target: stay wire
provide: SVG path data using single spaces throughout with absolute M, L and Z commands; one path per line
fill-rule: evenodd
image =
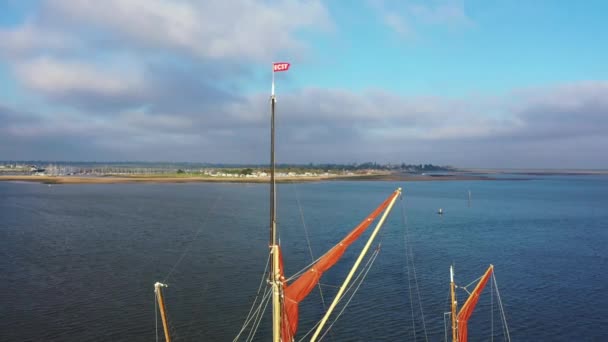
M 303 211 L 300 200 L 299 194 L 297 188 L 296 182 L 293 182 L 293 187 L 296 198 L 297 203 L 299 210 L 303 228 L 304 228 L 305 236 L 307 243 L 311 259 L 314 263 L 315 260 L 311 245 L 311 244 L 307 227 L 305 220 Z M 317 283 L 318 287 L 322 304 L 325 312 L 326 309 L 326 304 L 324 298 L 323 292 L 320 283 Z
M 303 273 L 307 271 L 315 264 L 320 260 L 326 255 L 332 252 L 333 249 L 337 247 L 338 246 L 334 246 L 319 257 L 307 265 L 302 268 L 298 271 L 285 280 L 289 282 L 295 279 Z M 383 235 L 383 230 L 381 230 L 379 239 L 381 242 Z
M 324 334 L 319 338 L 319 342 L 324 338 L 341 316 L 354 297 L 357 292 L 367 276 L 369 272 L 379 253 L 380 249 L 378 247 L 374 252 L 370 258 L 371 262 L 367 268 L 362 271 L 363 276 L 357 284 L 356 288 L 352 292 L 348 300 L 343 306 L 341 310 L 336 317 L 328 327 Z M 345 297 L 343 296 L 341 299 Z
M 199 227 L 195 233 L 192 239 L 182 252 L 180 256 L 163 280 L 162 283 L 166 283 L 173 273 L 181 263 L 192 247 L 208 221 L 211 214 L 215 209 L 223 197 L 223 193 L 218 193 L 214 200 L 213 204 L 209 207 Z M 189 336 L 194 326 L 195 317 L 193 316 L 190 320 L 188 327 L 186 331 L 186 336 Z M 172 321 L 169 321 L 170 326 Z
M 202 230 L 206 225 L 211 213 L 216 207 L 222 197 L 221 192 L 216 198 L 212 206 L 208 210 L 202 222 L 188 246 L 184 249 L 182 253 L 176 262 L 163 280 L 163 283 L 166 283 L 169 278 L 190 250 L 198 237 L 202 231 Z
M 491 308 L 490 313 L 491 311 L 491 342 L 493 342 L 494 338 L 494 299 L 493 301 L 494 294 L 494 290 L 495 288 L 493 282 L 490 282 L 490 292 Z
M 445 340 L 446 342 L 448 341 L 447 336 L 447 330 L 449 326 L 451 329 L 451 326 L 446 324 L 445 322 L 445 318 L 446 314 L 451 318 L 451 304 L 450 293 L 448 290 L 446 301 L 445 299 L 445 303 L 447 303 L 447 308 L 445 312 L 444 313 L 444 330 L 446 338 Z
M 506 314 L 505 316 L 504 310 L 497 283 L 496 278 L 494 274 L 492 274 L 492 276 L 494 283 L 496 291 L 497 298 L 501 314 L 501 316 L 503 323 L 503 327 L 505 334 L 506 340 L 509 341 L 511 340 L 509 331 L 506 319 Z
M 371 268 L 370 262 L 372 261 L 373 256 L 377 254 L 379 252 L 379 248 L 376 248 L 372 254 L 368 259 L 365 264 L 359 272 L 355 277 L 353 281 L 345 291 L 342 296 L 338 301 L 338 302 L 342 300 L 351 290 L 359 281 L 361 277 L 365 272 L 368 268 Z M 304 341 L 304 339 L 316 329 L 319 324 L 320 324 L 321 320 L 319 320 L 307 333 L 298 340 L 298 342 Z
M 263 308 L 259 311 L 258 315 L 257 322 L 255 320 L 249 335 L 247 341 L 252 341 L 256 334 L 259 326 L 266 311 L 267 306 L 270 301 L 271 298 L 270 293 L 271 295 L 272 291 L 271 289 L 268 293 L 266 300 L 265 298 L 265 303 Z
M 414 277 L 415 286 L 417 294 L 423 328 L 425 339 L 428 342 L 428 337 L 424 313 L 422 305 L 422 301 L 420 291 L 415 264 L 414 253 L 413 251 L 411 234 L 409 234 L 409 229 L 406 223 L 406 219 L 404 206 L 402 201 L 401 209 L 402 207 L 402 212 L 403 220 L 405 228 L 405 233 L 407 237 L 407 242 L 409 242 L 409 260 L 410 260 Z M 407 255 L 407 248 L 406 253 Z
M 477 278 L 465 286 L 459 286 L 459 288 L 464 289 L 470 296 L 470 292 L 468 291 L 468 287 L 480 280 L 483 276 L 481 276 Z
M 269 253 L 263 274 L 255 297 L 251 307 L 246 317 L 243 325 L 241 329 L 233 341 L 237 341 L 238 339 L 246 328 L 249 322 L 254 308 L 256 304 L 264 282 L 265 281 L 267 272 L 270 261 L 270 253 Z M 263 296 L 266 294 L 264 292 Z
M 378 243 L 374 251 L 370 256 L 368 260 L 363 268 L 356 277 L 352 284 L 351 284 L 347 290 L 339 300 L 341 301 L 352 288 L 357 284 L 356 287 L 345 304 L 332 322 L 328 327 L 324 333 L 319 338 L 320 342 L 327 334 L 331 332 L 333 338 L 333 333 L 331 329 L 333 326 L 341 316 L 354 297 L 354 296 L 362 284 L 376 259 L 381 249 L 382 244 L 385 232 L 385 228 L 381 227 L 380 231 L 380 235 L 378 238 Z
M 412 320 L 412 324 L 414 341 L 418 340 L 417 339 L 415 321 L 414 307 L 413 300 L 411 281 L 410 270 L 408 250 L 408 242 L 407 231 L 405 230 L 407 222 L 407 218 L 406 218 L 404 209 L 402 204 L 401 208 L 403 225 L 404 227 L 404 247 L 406 259 L 406 265 L 408 284 L 409 293 L 410 305 Z

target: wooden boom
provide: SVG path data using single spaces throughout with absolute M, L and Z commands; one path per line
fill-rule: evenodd
M 160 310 L 163 325 L 165 337 L 166 342 L 171 342 L 171 339 L 168 326 L 168 322 L 165 307 L 164 301 L 161 288 L 163 287 L 167 287 L 168 286 L 157 281 L 154 285 L 155 289 L 155 293 L 159 304 L 159 312 Z

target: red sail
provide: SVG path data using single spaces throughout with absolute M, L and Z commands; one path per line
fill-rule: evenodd
M 479 297 L 491 275 L 493 271 L 493 266 L 491 264 L 463 306 L 457 316 L 458 326 L 458 342 L 467 342 L 467 326 L 468 320 L 472 314 L 475 307 L 479 299 Z
M 298 307 L 300 302 L 312 291 L 319 281 L 323 273 L 332 267 L 341 257 L 349 246 L 358 239 L 360 235 L 364 232 L 375 219 L 381 213 L 385 210 L 392 200 L 392 199 L 400 193 L 397 191 L 390 196 L 343 239 L 336 245 L 322 256 L 314 265 L 291 284 L 284 287 L 282 336 L 284 341 L 292 341 L 297 330 L 298 322 Z

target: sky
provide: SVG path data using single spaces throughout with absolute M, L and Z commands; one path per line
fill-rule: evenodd
M 209 162 L 214 163 L 266 163 L 269 159 L 269 100 L 273 61 L 291 62 L 291 70 L 276 74 L 277 104 L 277 161 L 281 163 L 429 163 L 462 167 L 501 168 L 557 168 L 608 169 L 608 30 L 606 1 L 365 0 L 353 1 L 321 0 L 0 0 L 0 160 Z

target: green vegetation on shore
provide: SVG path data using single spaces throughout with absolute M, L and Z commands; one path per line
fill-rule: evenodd
M 127 177 L 136 175 L 150 177 L 214 177 L 218 176 L 225 177 L 265 177 L 270 173 L 268 165 L 226 164 L 186 163 L 163 163 L 129 162 L 112 163 L 84 162 L 54 162 L 26 161 L 24 162 L 0 162 L 0 174 L 7 175 L 26 175 L 69 176 L 123 176 Z M 337 164 L 328 163 L 324 164 L 278 164 L 276 168 L 279 176 L 309 176 L 363 174 L 375 174 L 389 172 L 421 173 L 439 171 L 454 171 L 454 168 L 447 166 L 438 166 L 431 164 L 381 164 L 374 162 L 365 162 L 367 163 Z

